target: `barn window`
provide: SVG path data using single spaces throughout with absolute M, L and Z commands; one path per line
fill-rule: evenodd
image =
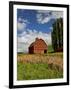
M 47 50 L 44 50 L 44 53 L 47 53 Z

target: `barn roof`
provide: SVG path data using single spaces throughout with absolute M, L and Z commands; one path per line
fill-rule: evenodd
M 44 42 L 46 46 L 47 46 L 47 45 L 43 39 L 40 39 L 36 38 L 35 42 L 31 43 L 32 44 L 28 47 L 30 47 L 34 46 L 37 41 L 39 41 L 40 43 L 40 41 Z
M 30 47 L 31 47 L 36 43 L 34 42 L 32 43 L 31 43 Z

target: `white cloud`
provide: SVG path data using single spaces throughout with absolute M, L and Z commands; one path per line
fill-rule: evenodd
M 27 23 L 29 23 L 28 20 L 24 19 L 20 17 L 18 18 L 18 22 Z
M 61 11 L 54 11 L 52 12 L 53 18 L 63 18 L 63 12 Z
M 53 31 L 53 27 L 52 26 L 48 28 L 52 31 L 51 32 Z
M 56 19 L 62 17 L 63 17 L 63 12 L 61 11 L 50 11 L 42 10 L 38 10 L 36 15 L 37 21 L 38 23 L 43 24 L 48 22 L 52 19 Z
M 51 18 L 50 13 L 50 11 L 40 10 L 38 12 L 37 10 L 37 15 L 36 15 L 38 23 L 39 23 L 43 24 L 48 22 Z
M 22 31 L 25 30 L 26 27 L 29 22 L 27 20 L 20 18 L 18 18 L 17 25 L 17 29 L 18 31 Z
M 17 25 L 17 30 L 21 31 L 25 29 L 26 28 L 26 24 L 24 23 L 22 23 L 18 22 Z
M 23 43 L 18 41 L 18 50 L 16 51 L 21 52 L 27 53 L 28 51 L 27 46 L 28 48 L 28 44 L 23 42 Z
M 29 29 L 25 31 L 26 33 L 22 32 L 24 33 L 20 34 L 20 37 L 18 37 L 18 52 L 28 52 L 28 48 L 31 43 L 34 42 L 36 37 L 43 39 L 47 44 L 47 45 L 51 44 L 51 33 L 46 33 L 38 32 L 35 30 L 29 30 Z M 27 32 L 28 32 L 29 33 L 27 33 Z
M 49 15 L 49 17 L 45 17 L 40 14 L 38 14 L 37 17 L 38 24 L 39 23 L 43 24 L 49 22 L 51 18 Z

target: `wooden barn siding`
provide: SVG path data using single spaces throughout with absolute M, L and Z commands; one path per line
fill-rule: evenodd
M 48 48 L 43 44 L 36 44 L 35 46 L 34 44 L 34 49 L 43 49 L 43 50 Z
M 47 50 L 47 46 L 45 42 L 39 39 L 38 38 L 35 42 L 34 44 L 33 42 L 33 47 L 31 44 L 29 48 L 29 53 L 33 53 L 31 54 L 36 53 L 40 53 L 40 54 L 44 53 L 44 50 Z
M 43 54 L 44 52 L 44 50 L 42 49 L 34 49 L 34 53 Z

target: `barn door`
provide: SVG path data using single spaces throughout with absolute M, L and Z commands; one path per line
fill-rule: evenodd
M 44 50 L 44 53 L 47 53 L 47 50 Z

